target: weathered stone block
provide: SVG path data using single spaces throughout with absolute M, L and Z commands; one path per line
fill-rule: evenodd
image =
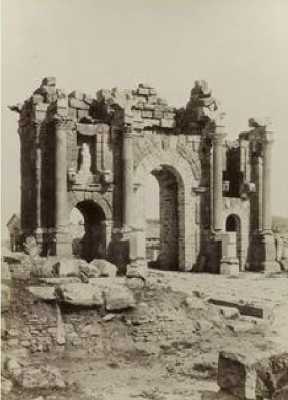
M 218 363 L 218 384 L 221 388 L 242 399 L 249 400 L 255 400 L 258 398 L 271 398 L 274 393 L 288 384 L 288 353 L 284 353 L 275 355 L 247 354 L 220 352 Z
M 56 295 L 59 300 L 65 303 L 74 305 L 79 306 L 100 306 L 104 305 L 104 301 L 102 293 L 103 293 L 101 289 L 94 285 L 81 283 L 75 283 L 62 285 L 56 288 Z
M 165 118 L 161 119 L 161 121 L 160 126 L 164 128 L 173 128 L 175 126 L 175 122 L 174 119 L 163 119 Z
M 105 299 L 106 309 L 109 311 L 116 311 L 130 308 L 134 308 L 136 304 L 135 301 L 134 296 L 130 289 L 124 286 L 123 287 L 119 286 L 120 287 L 114 288 L 112 287 L 106 290 L 105 291 Z
M 27 288 L 31 294 L 37 298 L 42 300 L 45 301 L 49 301 L 54 300 L 56 299 L 55 292 L 55 288 L 52 286 L 43 286 L 41 287 L 31 286 Z

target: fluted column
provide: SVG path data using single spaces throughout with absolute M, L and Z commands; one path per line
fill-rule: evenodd
M 271 201 L 271 171 L 272 155 L 273 133 L 265 130 L 262 137 L 263 155 L 262 178 L 262 232 L 260 238 L 261 239 L 260 244 L 262 250 L 261 261 L 261 269 L 268 272 L 275 271 L 280 271 L 280 266 L 276 259 L 276 248 L 275 239 L 272 230 Z
M 122 154 L 123 164 L 123 223 L 124 227 L 131 227 L 133 224 L 133 206 L 134 208 L 133 199 L 133 135 L 131 127 L 126 127 L 123 133 L 123 150 Z
M 55 214 L 56 236 L 56 255 L 68 255 L 72 254 L 72 247 L 69 236 L 68 224 L 69 224 L 68 206 L 67 195 L 67 130 L 71 128 L 70 121 L 60 119 L 56 121 L 55 132 Z
M 223 164 L 222 160 L 223 154 L 223 140 L 226 135 L 224 132 L 224 126 L 216 126 L 215 132 L 212 134 L 213 156 L 213 200 L 212 204 L 213 208 L 213 227 L 214 231 L 221 231 L 223 227 L 222 211 L 223 203 L 223 189 L 222 185 L 223 179 L 222 180 L 223 172 Z
M 42 184 L 42 160 L 41 137 L 40 139 L 41 131 L 41 122 L 34 122 L 35 138 L 35 181 L 36 203 L 36 231 L 35 229 L 36 238 L 40 240 L 40 237 L 42 233 L 42 217 L 41 212 L 42 204 L 41 200 Z

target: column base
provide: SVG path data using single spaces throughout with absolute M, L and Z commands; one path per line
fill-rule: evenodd
M 267 273 L 274 272 L 281 272 L 281 268 L 280 263 L 279 263 L 276 261 L 264 261 L 259 265 L 261 266 L 261 270 Z
M 260 236 L 260 253 L 261 257 L 260 262 L 260 269 L 261 271 L 270 272 L 279 272 L 281 269 L 279 263 L 277 263 L 276 258 L 276 248 L 275 239 L 273 233 L 269 231 L 270 232 L 263 232 Z
M 240 269 L 239 264 L 239 260 L 236 258 L 228 258 L 224 257 L 221 259 L 220 266 L 220 274 L 234 276 L 240 275 L 239 274 Z
M 72 239 L 69 232 L 65 229 L 61 230 L 58 230 L 55 235 L 55 252 L 57 256 L 62 257 L 72 257 Z

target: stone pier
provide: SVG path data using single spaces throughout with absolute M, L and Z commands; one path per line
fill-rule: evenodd
M 262 145 L 263 143 L 263 162 L 262 185 L 262 231 L 260 235 L 260 241 L 262 257 L 261 258 L 261 268 L 265 271 L 280 271 L 280 265 L 276 261 L 276 248 L 275 239 L 272 230 L 271 201 L 271 165 L 273 137 L 273 133 L 270 131 L 265 131 L 263 134 Z
M 223 204 L 223 190 L 222 186 L 223 176 L 223 163 L 222 159 L 223 155 L 223 140 L 226 135 L 224 132 L 224 126 L 216 126 L 215 131 L 212 136 L 213 156 L 213 218 L 213 227 L 214 231 L 218 232 L 222 230 L 223 228 L 222 208 Z
M 134 208 L 133 199 L 133 141 L 133 137 L 132 128 L 128 125 L 123 132 L 123 146 L 122 150 L 123 166 L 123 219 L 123 223 L 124 229 L 130 229 L 133 223 L 133 206 Z
M 55 161 L 55 214 L 56 236 L 56 256 L 67 256 L 72 254 L 71 240 L 69 236 L 69 230 L 68 226 L 69 222 L 67 196 L 67 162 L 66 164 L 67 156 L 67 129 L 71 128 L 71 121 L 63 119 L 59 119 L 55 121 L 56 128 L 55 131 L 55 142 L 56 146 Z

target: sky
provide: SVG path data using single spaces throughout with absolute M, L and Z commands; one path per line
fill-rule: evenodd
M 93 94 L 100 88 L 134 88 L 139 82 L 148 83 L 173 106 L 184 106 L 187 102 L 195 80 L 206 79 L 215 97 L 219 99 L 226 114 L 226 129 L 229 137 L 234 138 L 243 130 L 247 129 L 247 122 L 250 117 L 270 117 L 275 137 L 272 177 L 272 210 L 274 215 L 288 216 L 288 126 L 287 122 L 288 100 L 288 0 L 73 0 L 2 0 L 2 91 L 1 95 L 2 131 L 2 227 L 14 212 L 19 212 L 20 196 L 20 173 L 19 140 L 17 132 L 17 115 L 8 110 L 7 106 L 27 99 L 46 76 L 56 76 L 57 86 L 68 92 L 75 90 Z

